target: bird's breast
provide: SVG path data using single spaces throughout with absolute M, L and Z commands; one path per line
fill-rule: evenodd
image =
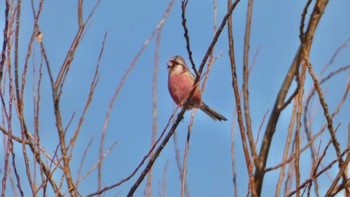
M 185 74 L 178 74 L 174 73 L 176 74 L 171 74 L 169 75 L 168 84 L 169 91 L 174 101 L 177 105 L 181 105 L 189 94 L 193 87 L 193 79 L 189 77 Z M 199 88 L 197 87 L 194 95 L 191 100 L 193 105 L 198 105 L 201 101 L 201 96 Z

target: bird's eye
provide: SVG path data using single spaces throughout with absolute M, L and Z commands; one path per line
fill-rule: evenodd
M 173 67 L 174 63 L 175 62 L 169 61 L 167 64 L 167 66 L 170 67 L 168 68 Z

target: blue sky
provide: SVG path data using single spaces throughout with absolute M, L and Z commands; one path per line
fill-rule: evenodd
M 75 151 L 76 156 L 72 161 L 73 173 L 79 168 L 81 157 L 89 141 L 93 138 L 92 146 L 82 171 L 87 171 L 98 159 L 98 150 L 102 128 L 109 102 L 123 75 L 133 59 L 162 17 L 170 1 L 117 1 L 107 0 L 102 1 L 90 23 L 74 59 L 64 87 L 61 104 L 64 124 L 67 125 L 73 114 L 75 115 L 67 135 L 75 130 L 87 97 L 90 83 L 94 73 L 104 34 L 108 34 L 101 65 L 99 84 L 82 128 Z M 259 51 L 254 67 L 250 75 L 250 101 L 254 135 L 256 135 L 265 113 L 272 109 L 278 91 L 299 45 L 299 29 L 301 14 L 305 2 L 280 0 L 255 1 L 253 16 L 250 51 L 250 63 L 257 50 Z M 139 163 L 150 147 L 152 131 L 152 85 L 155 51 L 155 40 L 153 39 L 138 61 L 126 80 L 113 108 L 107 130 L 105 150 L 114 142 L 119 142 L 104 162 L 102 177 L 104 186 L 117 182 L 129 175 Z M 222 122 L 214 122 L 202 112 L 197 112 L 191 138 L 188 165 L 188 185 L 191 196 L 233 196 L 231 156 L 231 133 L 232 121 Z M 56 76 L 78 28 L 76 1 L 45 1 L 39 24 L 52 70 Z M 163 28 L 159 56 L 159 69 L 157 78 L 158 134 L 163 130 L 175 106 L 168 92 L 166 63 L 169 58 L 175 55 L 182 55 L 189 64 L 181 20 L 181 3 L 177 0 Z M 350 35 L 350 27 L 348 23 L 350 2 L 346 0 L 330 1 L 315 35 L 310 60 L 318 74 L 335 51 Z M 231 83 L 231 75 L 228 55 L 227 30 L 225 29 L 215 48 L 214 56 L 223 53 L 213 66 L 203 96 L 204 101 L 231 120 L 235 104 Z M 194 60 L 198 67 L 211 41 L 213 34 L 213 1 L 189 1 L 187 11 L 187 23 L 189 30 Z M 181 189 L 179 174 L 177 170 L 173 140 L 171 139 L 154 165 L 154 177 L 153 188 L 154 196 L 158 196 L 158 184 L 162 181 L 163 169 L 168 161 L 166 181 L 168 196 L 179 196 Z M 49 152 L 53 152 L 58 142 L 53 113 L 50 85 L 46 69 L 44 69 L 40 126 L 42 142 Z M 240 87 L 242 80 L 243 43 L 247 2 L 241 1 L 233 14 L 234 37 Z M 289 107 L 281 116 L 273 142 L 267 167 L 278 163 L 281 159 L 289 121 L 291 108 Z M 347 71 L 323 86 L 332 112 L 343 95 L 349 75 Z M 235 151 L 240 196 L 246 195 L 248 178 L 238 130 L 235 126 Z M 29 1 L 24 1 L 23 10 L 20 52 L 25 53 L 33 23 Z M 335 120 L 336 124 L 341 123 L 338 134 L 343 148 L 346 144 L 346 131 L 349 120 L 349 102 L 347 102 Z M 182 155 L 186 138 L 190 114 L 188 111 L 176 132 L 179 146 Z M 80 186 L 83 195 L 93 192 L 97 189 L 95 170 Z M 346 48 L 341 52 L 328 72 L 349 64 L 350 49 Z M 134 178 L 106 194 L 106 196 L 125 195 L 138 176 L 139 172 Z M 263 194 L 268 195 L 268 191 L 275 188 L 278 172 L 268 173 L 264 185 Z M 33 115 L 30 82 L 28 82 L 25 114 L 30 121 Z M 318 130 L 326 122 L 318 105 L 316 111 L 314 129 Z M 226 12 L 226 1 L 218 1 L 217 11 L 219 23 Z M 93 2 L 85 1 L 85 18 L 93 6 Z M 142 196 L 145 180 L 134 195 Z M 309 76 L 306 82 L 306 93 L 312 84 Z M 34 45 L 35 54 L 39 57 L 39 45 Z M 329 160 L 334 158 L 334 152 L 329 152 Z M 324 140 L 330 137 L 325 132 Z M 305 153 L 306 160 L 310 153 Z M 22 64 L 25 59 L 19 59 Z M 309 172 L 305 170 L 306 178 Z

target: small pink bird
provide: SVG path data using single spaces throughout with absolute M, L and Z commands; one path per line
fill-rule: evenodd
M 168 78 L 168 88 L 171 96 L 176 104 L 181 107 L 183 105 L 192 89 L 194 84 L 194 78 L 193 74 L 189 70 L 189 69 L 184 60 L 181 56 L 174 56 L 167 62 L 169 75 Z M 212 109 L 202 101 L 201 96 L 201 92 L 199 86 L 197 86 L 194 93 L 193 97 L 192 97 L 189 105 L 189 109 L 194 108 L 199 108 L 213 119 L 216 120 L 222 121 L 222 120 L 226 121 L 227 120 L 224 116 L 217 112 Z

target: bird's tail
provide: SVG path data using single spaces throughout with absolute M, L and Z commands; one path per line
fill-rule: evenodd
M 207 105 L 204 102 L 200 107 L 200 109 L 208 115 L 214 120 L 217 121 L 217 120 L 220 121 L 225 121 L 227 120 L 224 116 L 212 109 Z

